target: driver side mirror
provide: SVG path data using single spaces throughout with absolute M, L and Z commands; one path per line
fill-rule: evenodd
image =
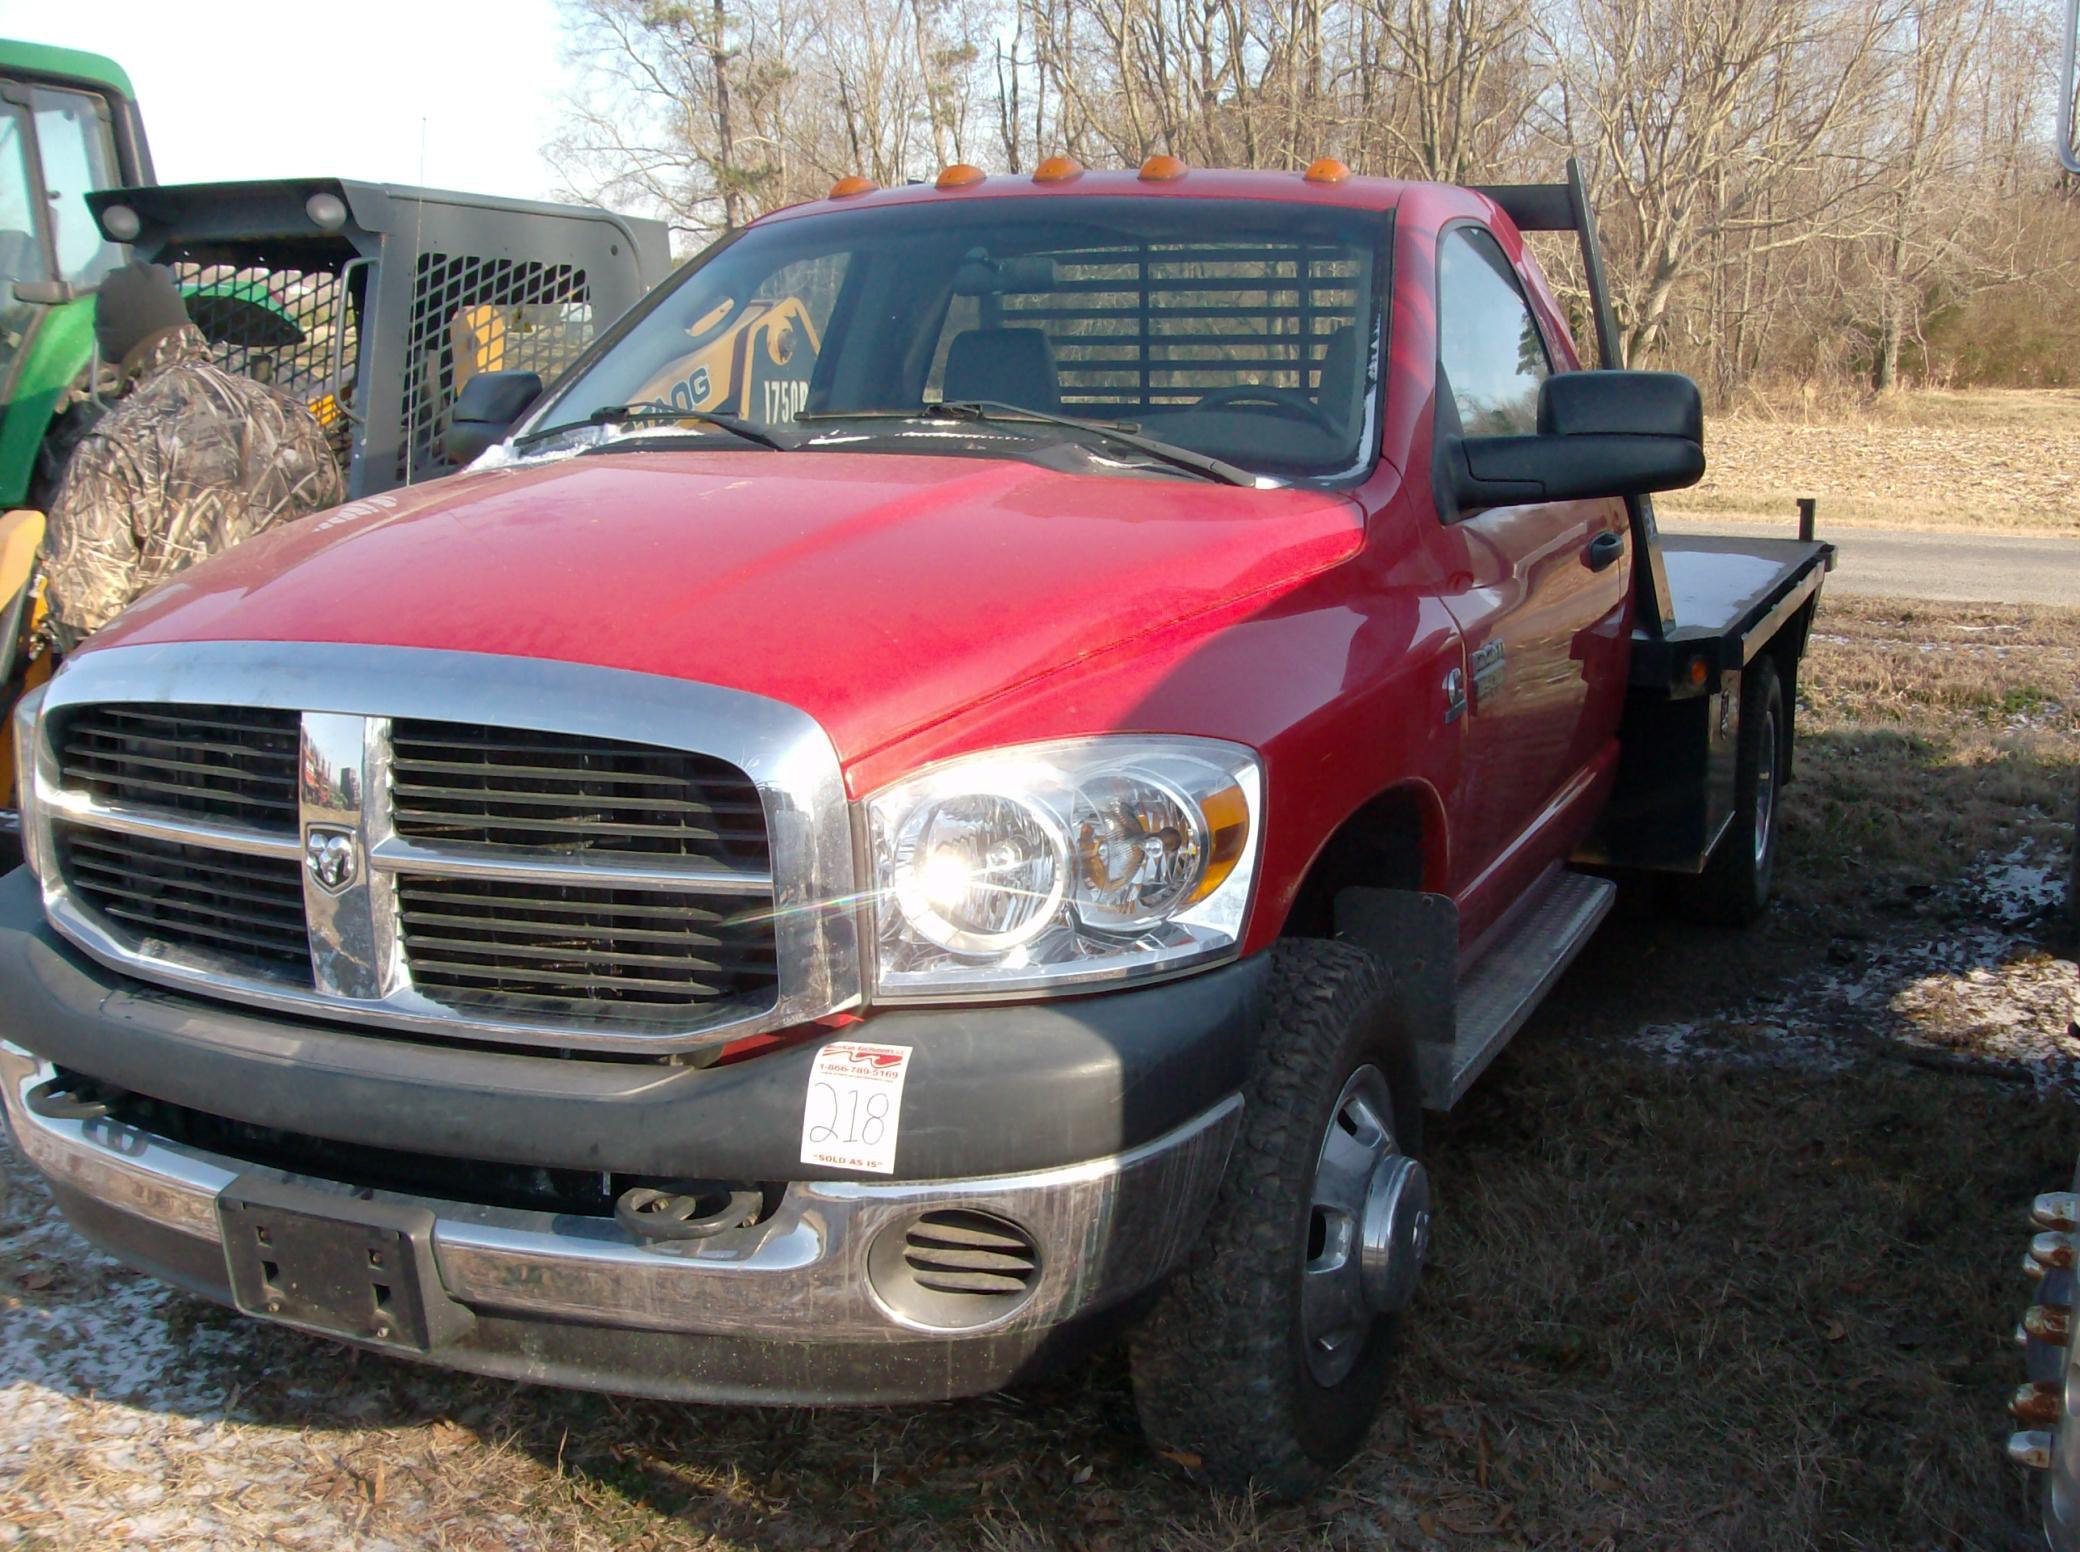
M 1623 370 L 1586 370 L 1552 375 L 1540 385 L 1537 435 L 1447 437 L 1440 445 L 1441 475 L 1457 513 L 1533 503 L 1639 495 L 1694 485 L 1705 473 L 1701 399 L 1695 383 L 1682 374 Z
M 534 372 L 508 371 L 481 372 L 471 378 L 457 397 L 445 436 L 445 453 L 449 462 L 459 467 L 468 465 L 502 439 L 543 392 L 542 378 Z

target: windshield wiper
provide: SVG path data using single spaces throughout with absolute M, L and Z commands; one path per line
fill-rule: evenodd
M 623 426 L 647 423 L 692 422 L 712 426 L 760 446 L 774 450 L 788 450 L 788 444 L 752 423 L 730 415 L 697 410 L 670 408 L 649 404 L 621 404 L 596 409 L 584 419 L 532 430 L 514 439 L 513 446 L 517 448 L 558 435 L 600 426 Z
M 917 410 L 827 411 L 797 413 L 798 422 L 880 419 L 910 420 L 945 419 L 1051 425 L 1089 434 L 1136 450 L 1160 462 L 1230 485 L 1253 487 L 1258 483 L 1254 474 L 1224 460 L 1140 434 L 1130 424 L 1073 417 L 992 400 L 964 400 L 922 405 Z

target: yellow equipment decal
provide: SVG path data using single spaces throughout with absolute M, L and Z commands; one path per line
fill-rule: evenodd
M 672 363 L 647 383 L 635 399 L 658 407 L 731 414 L 765 424 L 786 422 L 805 407 L 821 341 L 802 301 L 790 297 L 775 301 L 750 301 L 728 329 Z M 727 302 L 699 321 L 692 333 L 697 339 L 728 315 Z

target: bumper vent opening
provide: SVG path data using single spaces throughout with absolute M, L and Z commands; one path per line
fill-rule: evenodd
M 870 1254 L 870 1273 L 884 1301 L 905 1318 L 924 1326 L 953 1329 L 977 1326 L 998 1319 L 1025 1301 L 1038 1279 L 1040 1260 L 1037 1244 L 1024 1229 L 992 1215 L 967 1209 L 938 1209 L 882 1233 Z
M 1022 1230 L 986 1215 L 967 1211 L 932 1212 L 919 1219 L 906 1236 L 905 1259 L 920 1287 L 936 1292 L 956 1294 L 1020 1295 L 1031 1282 L 1037 1269 L 1037 1251 Z

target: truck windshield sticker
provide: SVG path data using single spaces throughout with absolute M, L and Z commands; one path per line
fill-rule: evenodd
M 803 1163 L 887 1174 L 894 1172 L 902 1096 L 912 1047 L 841 1041 L 821 1048 L 812 1066 L 806 1098 L 800 1157 Z

